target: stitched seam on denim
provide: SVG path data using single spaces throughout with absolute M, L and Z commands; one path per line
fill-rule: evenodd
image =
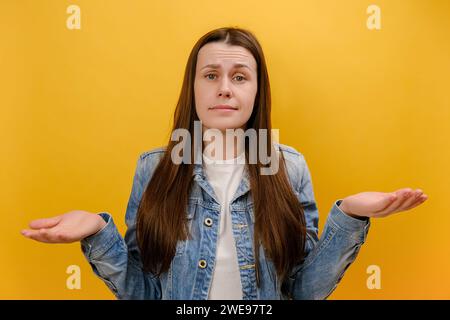
M 285 152 L 295 155 L 299 155 L 301 154 L 297 151 L 294 151 L 290 149 L 289 150 L 286 146 L 282 146 L 281 144 L 279 145 L 278 145 L 280 149 L 284 152 Z
M 165 153 L 166 151 L 164 148 L 163 150 L 161 146 L 160 148 L 157 148 L 157 149 L 144 152 L 140 155 L 140 158 L 143 160 L 149 156 L 150 155 L 160 153 Z
M 314 248 L 311 253 L 316 254 L 313 256 L 308 261 L 308 258 L 306 258 L 305 262 L 301 268 L 297 271 L 297 273 L 302 271 L 302 270 L 310 265 L 321 255 L 323 251 L 329 244 L 334 237 L 336 233 L 336 229 L 329 225 L 330 231 L 326 239 L 325 238 L 321 244 L 320 245 L 318 249 Z M 320 239 L 319 242 L 320 244 Z
M 350 266 L 354 261 L 355 260 L 361 246 L 362 245 L 358 244 L 357 243 L 356 248 L 350 257 L 350 261 L 349 262 L 342 272 L 341 272 L 334 278 L 333 282 L 333 286 L 327 293 L 324 297 L 324 299 L 328 298 L 335 289 L 345 273 Z
M 365 240 L 360 240 L 360 237 L 355 237 L 356 234 L 359 235 L 361 234 L 361 231 L 352 232 L 344 229 L 345 228 L 340 227 L 330 215 L 330 222 L 338 229 L 349 235 L 351 239 L 353 239 L 357 244 L 365 242 L 363 241 Z M 365 230 L 363 230 L 363 239 Z
M 91 246 L 90 259 L 93 260 L 97 260 L 100 256 L 104 255 L 118 240 L 120 243 L 120 238 L 118 234 L 116 232 L 112 232 L 112 235 L 106 239 L 102 245 L 101 244 L 99 248 L 92 247 L 92 244 Z

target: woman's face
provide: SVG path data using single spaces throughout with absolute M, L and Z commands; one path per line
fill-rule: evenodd
M 196 74 L 194 84 L 195 103 L 197 115 L 202 122 L 204 130 L 212 128 L 218 129 L 222 131 L 226 129 L 235 129 L 240 128 L 245 129 L 245 125 L 251 116 L 257 91 L 257 66 L 256 61 L 250 51 L 240 46 L 234 46 L 220 42 L 213 42 L 205 45 L 199 50 L 197 59 Z M 217 107 L 221 105 L 230 106 L 230 109 L 221 109 Z

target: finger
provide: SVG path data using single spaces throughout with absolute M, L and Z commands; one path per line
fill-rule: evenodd
M 384 207 L 381 209 L 373 213 L 376 213 L 382 212 L 388 208 L 392 203 L 398 199 L 398 197 L 395 193 L 393 194 L 387 194 L 383 200 L 384 204 Z
M 404 211 L 405 210 L 416 203 L 419 198 L 423 193 L 422 190 L 418 189 L 416 191 L 412 192 L 412 194 L 408 197 L 406 199 L 399 208 L 396 209 L 396 212 Z
M 393 208 L 394 213 L 395 212 L 399 211 L 407 204 L 411 203 L 415 198 L 415 193 L 412 189 L 408 188 L 407 188 L 400 194 L 399 199 L 398 205 Z
M 34 229 L 49 228 L 50 228 L 56 225 L 60 222 L 61 218 L 61 216 L 56 216 L 56 217 L 40 219 L 35 220 L 30 222 L 29 224 L 30 228 Z
M 387 213 L 392 213 L 402 206 L 402 205 L 411 195 L 411 191 L 413 191 L 409 188 L 405 189 L 403 189 L 399 191 L 396 191 L 395 194 L 398 198 L 383 210 L 377 212 L 372 216 L 377 217 L 382 216 Z
M 428 196 L 427 195 L 424 195 L 420 196 L 408 207 L 402 210 L 403 211 L 411 210 L 412 209 L 420 205 L 425 202 L 428 198 Z M 393 213 L 394 212 L 388 212 L 375 216 L 380 218 L 385 217 Z
M 413 209 L 414 208 L 425 202 L 428 198 L 428 196 L 427 195 L 423 195 L 418 198 L 417 198 L 415 202 L 413 203 L 408 207 L 404 209 L 404 211 Z
M 408 188 L 404 188 L 396 190 L 397 191 L 392 192 L 392 194 L 396 194 L 397 196 L 401 196 L 405 194 L 406 193 L 411 192 L 413 191 L 411 187 L 410 189 L 408 186 Z
M 44 229 L 34 230 L 23 230 L 22 233 L 25 237 L 41 242 L 47 243 L 51 243 L 52 242 L 49 238 L 49 233 L 48 229 L 42 228 Z

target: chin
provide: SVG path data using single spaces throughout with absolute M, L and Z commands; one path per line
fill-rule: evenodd
M 209 123 L 204 123 L 205 127 L 210 128 L 218 129 L 219 130 L 224 131 L 227 129 L 234 129 L 241 128 L 246 124 L 234 121 L 227 121 L 221 120 L 219 121 L 212 121 Z

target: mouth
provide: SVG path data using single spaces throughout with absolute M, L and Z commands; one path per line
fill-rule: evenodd
M 234 111 L 238 109 L 239 108 L 228 105 L 215 105 L 217 106 L 210 107 L 209 110 L 213 110 L 230 111 Z

